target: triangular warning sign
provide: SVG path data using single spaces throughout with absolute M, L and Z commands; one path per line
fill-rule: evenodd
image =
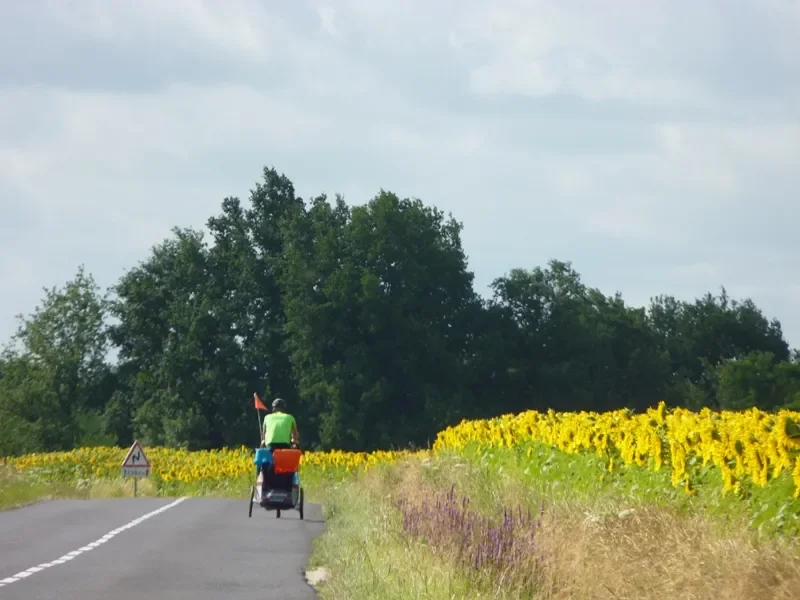
M 129 451 L 122 465 L 123 468 L 128 467 L 150 467 L 150 464 L 139 441 L 135 441 Z

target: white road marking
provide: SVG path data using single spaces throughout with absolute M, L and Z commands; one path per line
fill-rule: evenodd
M 148 513 L 108 533 L 99 539 L 76 550 L 70 552 L 50 562 L 40 564 L 20 572 L 12 576 L 0 580 L 0 587 L 2 587 L 26 578 L 36 573 L 53 566 L 62 564 L 105 543 L 120 533 L 137 525 L 144 521 L 177 505 L 188 498 L 182 497 L 173 502 Z

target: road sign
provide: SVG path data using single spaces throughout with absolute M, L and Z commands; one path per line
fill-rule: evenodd
M 128 477 L 141 478 L 149 476 L 151 466 L 141 445 L 138 441 L 135 441 L 122 464 L 122 471 L 123 477 Z

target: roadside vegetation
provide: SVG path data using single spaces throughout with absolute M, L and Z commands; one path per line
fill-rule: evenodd
M 24 473 L 0 464 L 0 511 L 21 508 L 41 501 L 67 499 L 119 498 L 133 496 L 133 484 L 132 480 L 94 478 L 85 480 L 65 481 L 48 480 L 29 473 Z M 139 481 L 137 495 L 142 496 L 155 496 L 155 487 L 149 481 Z
M 337 484 L 325 493 L 327 528 L 317 542 L 311 566 L 325 566 L 331 576 L 318 590 L 323 600 L 429 598 L 433 600 L 457 598 L 608 599 L 652 599 L 675 598 L 760 600 L 796 598 L 800 583 L 800 549 L 792 537 L 757 535 L 737 509 L 731 514 L 684 510 L 667 489 L 661 500 L 654 488 L 643 494 L 630 493 L 635 484 L 629 474 L 599 495 L 571 485 L 574 480 L 597 479 L 598 467 L 591 459 L 564 455 L 550 462 L 551 470 L 532 463 L 531 473 L 522 479 L 518 470 L 498 469 L 515 462 L 515 457 L 495 456 L 489 463 L 453 456 L 389 465 Z
M 308 500 L 323 503 L 327 526 L 316 544 L 309 568 L 324 567 L 329 577 L 317 587 L 323 599 L 424 597 L 431 598 L 700 598 L 794 598 L 800 581 L 800 502 L 797 483 L 800 450 L 794 425 L 799 415 L 793 412 L 724 412 L 669 410 L 662 405 L 643 413 L 527 413 L 459 423 L 440 432 L 431 450 L 369 453 L 311 452 L 304 455 L 301 473 Z M 45 497 L 106 497 L 131 494 L 130 485 L 118 476 L 124 448 L 98 447 L 7 458 L 0 494 L 6 507 Z M 222 496 L 246 500 L 254 472 L 250 448 L 195 452 L 154 447 L 149 451 L 154 473 L 140 488 L 142 495 Z

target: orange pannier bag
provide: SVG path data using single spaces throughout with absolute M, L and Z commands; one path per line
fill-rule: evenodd
M 274 473 L 279 474 L 293 473 L 299 471 L 299 465 L 302 454 L 302 451 L 298 449 L 277 449 L 273 451 Z

